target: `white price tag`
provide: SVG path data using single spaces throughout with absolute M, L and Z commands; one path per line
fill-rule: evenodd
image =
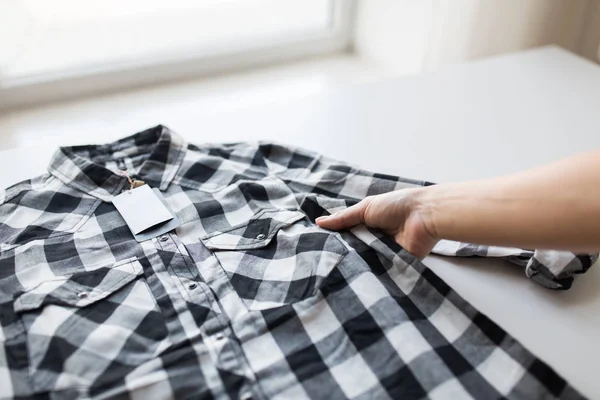
M 126 222 L 133 234 L 136 235 L 145 230 L 169 220 L 173 219 L 173 216 L 152 190 L 149 185 L 145 185 L 126 191 L 114 197 L 112 201 L 115 206 Z

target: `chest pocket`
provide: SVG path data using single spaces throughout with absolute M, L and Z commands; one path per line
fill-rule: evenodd
M 143 269 L 138 259 L 128 259 L 113 265 L 41 282 L 40 284 L 22 293 L 14 301 L 14 311 L 23 323 L 32 385 L 35 392 L 81 390 L 99 383 L 106 384 L 125 375 L 141 363 L 156 356 L 156 351 L 165 345 L 167 330 L 160 312 L 143 278 Z
M 235 291 L 250 310 L 261 310 L 297 302 L 315 295 L 326 278 L 349 251 L 334 233 L 323 230 L 308 220 L 302 212 L 294 210 L 264 210 L 246 223 L 234 227 L 226 231 L 214 233 L 203 238 L 204 245 L 213 251 L 221 266 L 226 272 Z

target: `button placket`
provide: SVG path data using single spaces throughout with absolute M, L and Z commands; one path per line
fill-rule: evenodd
M 230 327 L 231 321 L 243 316 L 247 311 L 241 300 L 232 302 L 230 296 L 227 302 L 215 302 L 216 306 L 220 311 L 215 317 L 205 321 L 201 327 L 202 336 L 212 359 L 218 368 L 245 377 L 246 381 L 240 393 L 246 395 L 246 399 L 252 399 L 257 397 L 252 386 L 255 381 L 254 375 L 244 358 L 242 349 Z M 203 260 L 201 266 L 197 266 L 202 280 L 198 286 L 210 293 L 231 293 L 232 287 L 228 287 L 229 279 L 214 253 L 201 242 L 196 246 L 192 246 L 188 248 L 192 260 Z M 185 287 L 189 289 L 190 281 Z M 188 294 L 193 297 L 193 291 Z M 255 233 L 254 237 L 259 236 Z
M 192 255 L 186 252 L 187 249 L 180 243 L 177 234 L 165 234 L 157 238 L 157 242 L 154 242 L 156 247 L 163 251 L 176 253 L 170 260 L 170 264 L 164 266 L 173 280 L 178 282 L 178 288 L 183 297 L 188 301 L 208 308 L 212 308 L 212 304 L 215 300 L 206 289 L 201 277 L 192 273 L 195 268 L 193 264 Z

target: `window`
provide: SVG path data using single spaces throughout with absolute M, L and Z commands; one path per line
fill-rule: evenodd
M 28 98 L 60 97 L 64 95 L 85 93 L 193 76 L 303 56 L 344 50 L 348 46 L 352 5 L 350 0 L 90 0 L 4 0 L 0 17 L 0 36 L 14 38 L 0 43 L 0 104 L 27 102 Z

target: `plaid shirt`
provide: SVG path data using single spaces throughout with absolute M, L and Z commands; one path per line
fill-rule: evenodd
M 181 398 L 285 399 L 318 398 L 336 399 L 581 398 L 579 394 L 545 364 L 484 315 L 478 312 L 414 257 L 384 235 L 361 226 L 339 233 L 327 232 L 314 224 L 316 217 L 339 210 L 365 196 L 426 183 L 371 173 L 305 151 L 266 143 L 192 146 L 161 125 L 109 145 L 59 148 L 50 165 L 48 174 L 20 183 L 0 194 L 0 393 L 2 398 L 107 398 L 158 399 Z M 129 174 L 160 190 L 183 224 L 170 233 L 138 243 L 110 200 L 129 186 L 126 179 L 115 171 L 125 168 Z M 483 255 L 482 249 L 457 245 L 455 254 Z M 531 253 L 518 259 L 529 266 Z

